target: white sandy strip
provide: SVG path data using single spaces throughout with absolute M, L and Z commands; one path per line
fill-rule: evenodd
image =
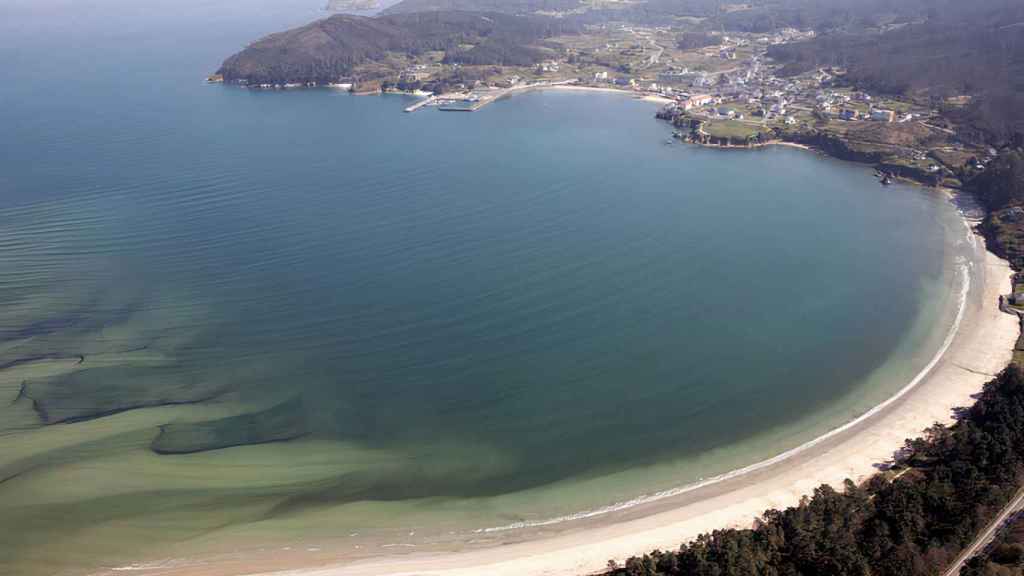
M 618 93 L 628 95 L 638 95 L 638 93 L 631 90 L 609 87 L 605 87 L 583 86 L 570 84 L 545 86 L 544 89 L 574 91 L 599 92 Z
M 915 437 L 935 422 L 951 423 L 953 408 L 969 406 L 986 381 L 1008 364 L 1018 331 L 1017 319 L 998 310 L 999 294 L 1010 292 L 1009 264 L 986 252 L 973 265 L 968 295 L 958 316 L 959 323 L 925 373 L 865 417 L 787 454 L 782 463 L 774 459 L 695 490 L 678 507 L 637 519 L 596 527 L 588 527 L 549 538 L 472 551 L 378 559 L 334 566 L 274 572 L 274 576 L 558 576 L 577 576 L 602 570 L 609 558 L 621 559 L 656 548 L 672 549 L 700 534 L 724 527 L 748 527 L 765 509 L 792 506 L 823 483 L 838 487 L 847 478 L 861 482 L 875 472 L 875 464 L 888 461 L 906 438 Z
M 552 90 L 581 91 L 616 93 L 635 97 L 645 101 L 662 104 L 674 103 L 676 101 L 669 98 L 653 94 L 618 88 L 571 85 L 555 85 L 553 86 L 542 86 L 541 89 Z

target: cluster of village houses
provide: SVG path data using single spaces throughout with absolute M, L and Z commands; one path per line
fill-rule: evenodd
M 789 125 L 799 123 L 793 112 L 797 108 L 809 113 L 813 112 L 847 121 L 866 120 L 885 122 L 906 122 L 916 118 L 913 114 L 898 114 L 894 111 L 874 106 L 868 93 L 860 92 L 846 93 L 827 89 L 833 77 L 830 71 L 820 70 L 792 79 L 777 78 L 769 66 L 762 63 L 762 57 L 756 55 L 730 71 L 720 74 L 675 67 L 659 73 L 655 79 L 613 77 L 606 71 L 597 72 L 588 80 L 595 84 L 608 84 L 663 96 L 676 101 L 674 105 L 689 113 L 713 118 L 744 119 L 743 108 L 751 115 L 768 120 L 777 120 Z M 814 37 L 814 32 L 788 29 L 773 35 L 762 36 L 751 39 L 722 36 L 720 45 L 703 50 L 704 54 L 713 58 L 716 51 L 721 60 L 735 60 L 737 49 L 753 44 L 770 45 L 804 40 Z
M 900 115 L 894 111 L 873 106 L 870 95 L 864 92 L 845 93 L 826 89 L 832 74 L 822 70 L 796 79 L 782 79 L 773 75 L 768 67 L 763 65 L 758 57 L 754 57 L 737 71 L 717 75 L 683 68 L 659 73 L 656 82 L 635 79 L 609 78 L 608 72 L 597 72 L 591 80 L 595 83 L 609 83 L 659 95 L 675 100 L 678 107 L 684 111 L 705 116 L 744 120 L 744 114 L 736 108 L 750 109 L 752 115 L 768 120 L 775 119 L 788 124 L 797 124 L 797 118 L 791 114 L 794 103 L 809 112 L 815 110 L 822 114 L 849 121 L 864 120 L 887 122 L 906 122 L 916 118 L 912 113 Z
M 892 110 L 874 106 L 871 96 L 864 92 L 849 92 L 830 90 L 833 74 L 828 70 L 820 70 L 794 78 L 780 78 L 774 75 L 771 65 L 764 64 L 760 55 L 755 55 L 722 73 L 709 72 L 674 66 L 660 72 L 653 78 L 625 77 L 606 70 L 597 71 L 583 82 L 595 85 L 608 85 L 669 98 L 675 102 L 670 105 L 691 114 L 708 118 L 744 120 L 747 115 L 791 125 L 798 124 L 796 110 L 849 121 L 908 122 L 916 117 L 912 114 L 898 114 Z M 814 32 L 788 29 L 775 34 L 747 38 L 722 36 L 721 44 L 701 50 L 706 56 L 735 61 L 737 49 L 752 45 L 769 45 L 804 40 L 814 36 Z M 401 72 L 400 80 L 410 82 L 427 80 L 431 75 L 427 65 L 414 65 Z M 536 65 L 536 74 L 558 73 L 564 66 L 558 60 L 547 60 Z M 512 87 L 528 81 L 515 73 L 494 83 L 499 87 Z M 464 87 L 469 90 L 482 86 Z
M 660 64 L 655 71 L 628 76 L 611 69 L 599 70 L 579 80 L 585 84 L 616 87 L 670 99 L 669 110 L 683 112 L 691 116 L 711 120 L 739 120 L 758 124 L 771 121 L 787 125 L 808 123 L 824 117 L 842 121 L 857 122 L 902 123 L 920 119 L 920 114 L 913 112 L 898 112 L 885 105 L 879 105 L 868 92 L 835 88 L 833 80 L 837 72 L 831 69 L 820 69 L 794 77 L 776 76 L 777 67 L 765 60 L 763 47 L 808 39 L 815 35 L 812 31 L 787 30 L 771 35 L 737 37 L 721 36 L 721 43 L 699 50 L 705 58 L 722 62 L 719 66 L 701 66 L 707 68 L 718 68 L 722 71 L 693 70 L 662 57 L 655 39 L 658 34 L 669 35 L 672 31 L 665 29 L 627 29 L 636 34 L 639 41 L 623 52 L 620 44 L 609 43 L 593 51 L 615 50 L 622 54 L 629 50 L 639 51 L 652 64 Z M 537 76 L 557 73 L 573 68 L 555 59 L 536 64 L 534 72 Z M 403 72 L 403 80 L 424 80 L 430 76 L 427 66 L 418 65 Z M 497 87 L 511 87 L 532 82 L 515 74 L 511 74 L 494 83 Z M 902 154 L 918 162 L 927 162 L 927 153 L 905 148 Z M 924 167 L 937 173 L 942 168 L 934 163 Z M 465 89 L 471 90 L 484 88 L 483 84 Z M 738 59 L 738 54 L 752 54 L 752 56 Z M 980 160 L 976 169 L 985 169 Z

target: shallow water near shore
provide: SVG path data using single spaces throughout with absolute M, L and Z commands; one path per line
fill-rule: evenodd
M 407 96 L 355 97 L 327 89 L 259 92 L 201 83 L 223 58 L 255 37 L 318 17 L 320 2 L 186 2 L 172 13 L 153 14 L 123 2 L 89 11 L 71 4 L 14 2 L 0 13 L 0 54 L 10 63 L 11 81 L 0 87 L 4 153 L 0 159 L 0 549 L 0 574 L 71 574 L 141 562 L 270 547 L 366 555 L 516 536 L 516 526 L 545 524 L 727 472 L 792 448 L 860 415 L 910 381 L 934 356 L 955 316 L 964 228 L 950 202 L 939 193 L 905 186 L 880 187 L 867 169 L 796 150 L 718 151 L 665 143 L 672 130 L 654 119 L 655 106 L 615 94 L 549 91 L 516 95 L 471 114 L 402 113 Z M 126 24 L 115 35 L 106 24 L 115 17 Z

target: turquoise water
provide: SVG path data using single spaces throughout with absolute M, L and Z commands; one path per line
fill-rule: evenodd
M 671 129 L 653 119 L 654 106 L 617 95 L 547 92 L 518 95 L 472 114 L 404 113 L 405 96 L 355 97 L 327 89 L 259 92 L 202 83 L 220 60 L 256 36 L 318 17 L 318 2 L 185 2 L 164 13 L 124 2 L 91 7 L 53 2 L 12 2 L 0 7 L 0 53 L 8 73 L 0 97 L 0 367 L 0 572 L 50 574 L 257 541 L 274 543 L 345 537 L 407 542 L 593 509 L 728 470 L 780 452 L 856 416 L 909 381 L 934 353 L 952 314 L 952 239 L 963 229 L 945 199 L 920 189 L 878 186 L 868 170 L 790 149 L 728 152 L 665 144 Z M 156 454 L 152 448 L 171 445 L 189 454 Z

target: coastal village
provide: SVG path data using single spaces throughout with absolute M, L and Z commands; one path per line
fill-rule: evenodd
M 356 76 L 340 79 L 331 86 L 358 94 L 401 92 L 424 97 L 405 109 L 408 113 L 433 106 L 444 111 L 474 111 L 511 94 L 525 90 L 568 85 L 598 89 L 625 91 L 663 104 L 657 116 L 673 124 L 676 139 L 710 146 L 745 147 L 787 142 L 823 149 L 832 156 L 876 164 L 883 183 L 901 177 L 932 185 L 957 186 L 956 175 L 964 170 L 983 170 L 996 151 L 969 148 L 957 140 L 953 126 L 933 107 L 935 103 L 885 98 L 856 88 L 845 81 L 843 69 L 823 68 L 793 76 L 769 57 L 771 47 L 814 38 L 814 30 L 784 29 L 770 34 L 707 32 L 686 32 L 674 27 L 648 27 L 612 23 L 589 27 L 586 33 L 556 37 L 544 44 L 551 57 L 532 66 L 472 66 L 445 62 L 443 52 L 428 52 L 417 56 L 401 55 L 368 66 Z M 263 85 L 257 88 L 285 88 L 296 87 Z M 948 105 L 967 105 L 951 99 Z

